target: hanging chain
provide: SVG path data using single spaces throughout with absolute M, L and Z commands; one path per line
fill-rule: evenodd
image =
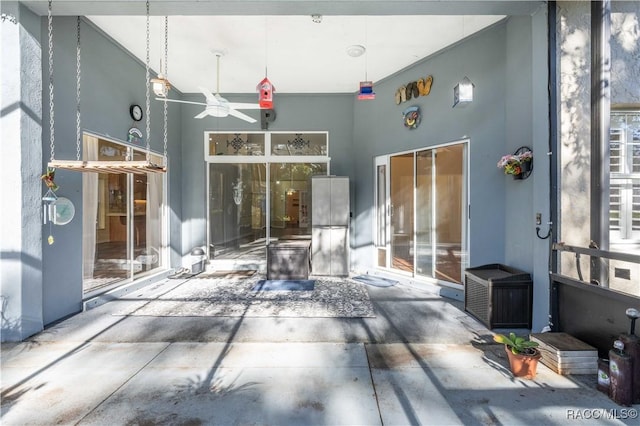
M 164 165 L 166 168 L 168 164 L 167 149 L 168 142 L 167 121 L 167 115 L 168 109 L 167 107 L 168 103 L 165 95 L 164 102 L 163 116 L 164 130 L 164 147 L 164 155 L 163 159 L 164 161 Z M 164 57 L 164 77 L 168 82 L 168 16 L 165 16 L 165 34 Z
M 149 6 L 149 0 L 147 0 L 146 3 L 146 64 L 145 62 L 146 74 L 145 78 L 146 80 L 146 148 L 146 161 L 150 163 L 150 72 L 149 68 L 150 58 L 150 29 Z
M 54 123 L 54 102 L 53 79 L 53 43 L 52 20 L 52 0 L 49 0 L 48 5 L 48 31 L 49 75 L 49 102 L 50 114 L 49 118 L 50 130 L 50 161 L 54 161 L 55 157 L 55 147 L 54 140 L 55 142 Z
M 80 162 L 81 148 L 81 110 L 80 106 L 81 98 L 81 45 L 80 38 L 81 20 L 80 16 L 77 16 L 77 33 L 76 66 L 76 84 L 77 86 L 76 97 L 76 159 Z

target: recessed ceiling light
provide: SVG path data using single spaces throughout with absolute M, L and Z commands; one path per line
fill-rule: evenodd
M 350 45 L 352 46 L 348 46 L 346 50 L 347 54 L 351 57 L 357 57 L 361 56 L 365 53 L 366 49 L 364 46 L 360 45 Z

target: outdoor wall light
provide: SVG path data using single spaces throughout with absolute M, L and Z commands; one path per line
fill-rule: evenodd
M 453 107 L 456 107 L 458 105 L 461 107 L 465 106 L 473 101 L 473 92 L 474 86 L 472 82 L 465 76 L 454 88 L 454 102 Z

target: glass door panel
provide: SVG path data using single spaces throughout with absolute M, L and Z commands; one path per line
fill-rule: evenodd
M 209 163 L 209 198 L 208 202 L 210 257 L 218 259 L 262 259 L 266 257 L 265 241 L 266 237 L 266 165 L 262 163 L 238 164 L 223 164 Z
M 310 178 L 315 175 L 327 175 L 327 163 L 270 163 L 270 192 L 271 196 L 270 203 L 270 238 L 275 239 L 287 238 L 296 235 L 311 235 L 311 227 L 309 214 L 310 190 Z
M 388 267 L 389 258 L 391 268 L 438 280 L 461 284 L 467 257 L 466 228 L 467 222 L 466 167 L 466 143 L 451 145 L 392 156 L 384 157 L 376 158 L 376 251 L 378 267 Z
M 103 174 L 83 173 L 83 289 L 85 293 L 105 288 L 115 283 L 131 278 L 132 274 L 128 241 L 129 237 L 128 216 L 129 182 L 126 174 Z M 84 158 L 88 160 L 113 161 L 124 161 L 128 156 L 127 146 L 85 135 L 84 140 Z
M 160 266 L 162 235 L 161 215 L 162 211 L 163 174 L 148 173 L 144 175 L 130 174 L 130 181 L 132 197 L 129 209 L 129 221 L 131 241 L 133 256 L 132 266 L 134 277 Z M 146 151 L 133 149 L 133 161 L 144 161 L 147 155 Z M 156 164 L 162 164 L 163 160 L 160 156 L 150 153 L 150 161 Z
M 390 195 L 391 257 L 391 268 L 409 272 L 414 272 L 413 242 L 414 228 L 414 154 L 410 153 L 390 157 Z
M 435 245 L 434 230 L 435 228 L 433 210 L 435 209 L 434 200 L 434 165 L 433 167 L 434 156 L 432 150 L 425 150 L 417 153 L 416 158 L 416 270 L 418 274 L 434 278 L 434 259 Z
M 385 268 L 388 267 L 387 249 L 388 239 L 388 231 L 387 186 L 387 170 L 386 157 L 376 160 L 376 217 L 377 221 L 376 248 L 377 266 Z
M 463 253 L 463 222 L 466 199 L 464 192 L 464 145 L 460 144 L 435 149 L 434 201 L 436 206 L 434 210 L 435 228 L 435 278 L 454 283 L 461 283 L 463 261 L 465 257 Z

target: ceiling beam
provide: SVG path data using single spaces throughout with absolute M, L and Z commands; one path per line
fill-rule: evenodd
M 223 16 L 264 15 L 309 15 L 314 14 L 329 15 L 381 15 L 530 15 L 547 2 L 521 0 L 517 1 L 507 0 L 480 1 L 468 0 L 416 0 L 412 1 L 366 0 L 285 0 L 150 0 L 150 14 L 158 16 L 185 15 L 219 15 Z M 105 0 L 99 1 L 77 0 L 54 0 L 51 12 L 56 16 L 97 15 L 145 15 L 145 0 Z M 37 15 L 47 15 L 48 0 L 20 1 Z

